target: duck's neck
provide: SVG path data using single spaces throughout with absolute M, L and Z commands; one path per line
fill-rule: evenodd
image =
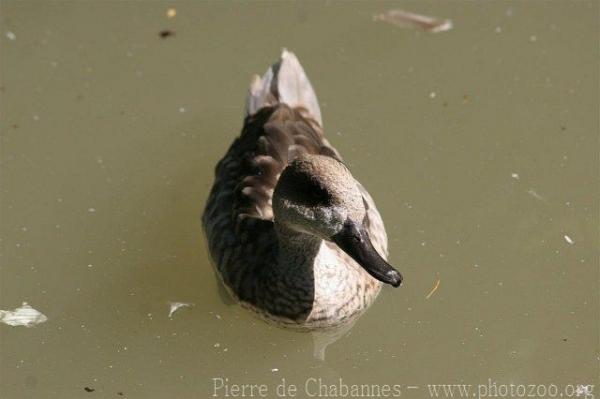
M 272 315 L 294 320 L 305 320 L 313 309 L 315 294 L 315 279 L 313 267 L 314 261 L 320 249 L 322 240 L 310 235 L 300 233 L 275 223 L 275 229 L 278 235 L 279 247 L 278 259 L 271 267 L 270 271 L 262 282 L 266 285 L 264 289 L 258 291 L 263 297 L 257 302 L 262 302 L 262 306 L 268 310 Z
M 312 281 L 313 269 L 313 264 L 321 246 L 322 240 L 316 236 L 299 232 L 279 223 L 274 223 L 279 240 L 279 258 L 278 267 L 279 271 L 286 273 L 295 274 L 296 276 L 306 278 L 309 274 Z

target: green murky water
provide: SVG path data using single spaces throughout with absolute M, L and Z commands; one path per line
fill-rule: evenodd
M 282 378 L 298 387 L 297 398 L 317 393 L 317 383 L 399 385 L 403 397 L 427 398 L 432 384 L 538 384 L 575 385 L 599 383 L 598 95 L 598 2 L 473 3 L 459 2 L 194 3 L 190 2 L 1 2 L 1 16 L 1 309 L 14 309 L 25 301 L 48 317 L 48 321 L 31 328 L 0 325 L 0 395 L 4 398 L 201 398 L 213 395 L 214 378 L 228 378 L 231 384 L 266 384 L 272 398 Z M 264 71 L 285 45 L 299 56 L 320 97 L 327 135 L 375 198 L 387 224 L 392 260 L 407 278 L 402 289 L 387 289 L 347 335 L 328 347 L 325 362 L 314 358 L 312 336 L 270 327 L 238 307 L 221 302 L 208 259 L 199 219 L 212 179 L 213 168 L 241 127 L 245 91 L 252 73 Z M 432 34 L 372 21 L 372 15 L 396 7 L 453 19 L 454 30 Z M 192 303 L 168 318 L 169 302 Z M 161 39 L 159 32 L 167 29 L 175 34 Z M 175 18 L 166 17 L 169 7 L 177 10 Z M 439 288 L 426 300 L 438 277 Z

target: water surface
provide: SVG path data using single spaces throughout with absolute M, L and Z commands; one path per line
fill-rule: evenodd
M 351 384 L 400 384 L 404 398 L 429 397 L 427 384 L 511 384 L 597 384 L 599 372 L 598 207 L 598 2 L 407 2 L 241 3 L 183 2 L 1 2 L 1 16 L 1 284 L 0 309 L 15 309 L 25 301 L 48 317 L 48 321 L 31 328 L 0 325 L 2 398 L 202 398 L 213 394 L 213 378 L 227 378 L 234 383 L 268 384 L 272 398 L 282 378 L 302 389 L 308 378 Z M 305 67 L 320 100 L 327 135 L 376 200 L 387 225 L 392 262 L 406 276 L 401 289 L 388 288 L 348 334 L 327 348 L 325 362 L 313 357 L 313 337 L 268 326 L 238 307 L 221 302 L 207 255 L 200 218 L 216 164 L 241 128 L 244 95 L 252 73 L 262 73 L 284 46 L 296 52 Z M 454 20 L 452 31 L 432 34 L 372 21 L 372 15 L 395 7 Z M 168 317 L 170 301 L 194 304 Z M 175 18 L 166 17 L 169 7 L 177 9 Z M 438 278 L 439 288 L 426 299 Z

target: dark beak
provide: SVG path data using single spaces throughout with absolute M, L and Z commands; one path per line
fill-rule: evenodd
M 366 230 L 363 225 L 359 225 L 347 219 L 341 231 L 330 238 L 340 248 L 350 256 L 372 276 L 378 280 L 396 287 L 400 286 L 402 282 L 402 275 L 390 265 L 381 257 L 373 246 Z

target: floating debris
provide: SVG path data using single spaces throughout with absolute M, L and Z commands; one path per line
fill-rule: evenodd
M 16 40 L 16 35 L 15 33 L 11 31 L 7 31 L 5 34 L 5 36 L 10 40 L 14 40 L 12 41 Z
M 21 326 L 30 327 L 48 321 L 47 317 L 43 314 L 30 306 L 27 302 L 23 302 L 21 307 L 13 310 L 14 311 L 0 310 L 0 322 L 4 323 L 11 326 Z
M 520 179 L 520 177 L 518 173 L 512 173 L 511 176 L 513 179 L 518 180 Z
M 174 18 L 177 14 L 177 10 L 174 8 L 169 8 L 166 12 L 166 16 L 169 18 Z
M 168 316 L 170 318 L 172 318 L 173 314 L 179 310 L 180 309 L 186 307 L 191 307 L 192 305 L 193 304 L 178 302 L 170 302 L 168 303 L 170 308 Z
M 86 386 L 85 388 L 84 386 L 84 390 L 89 393 L 93 392 L 96 390 L 92 388 Z
M 538 193 L 532 188 L 528 190 L 527 193 L 536 199 L 540 200 L 541 201 L 546 201 L 546 199 Z
M 389 23 L 393 25 L 405 28 L 413 28 L 432 33 L 437 33 L 451 30 L 453 26 L 451 19 L 444 19 L 417 14 L 400 9 L 393 9 L 382 13 L 373 15 L 373 21 L 381 21 Z
M 565 240 L 568 244 L 573 245 L 574 243 L 573 239 L 569 236 L 565 234 L 564 237 Z
M 159 32 L 159 36 L 164 39 L 175 35 L 175 32 L 171 31 L 172 30 L 164 29 L 166 30 L 162 30 Z
M 440 284 L 441 280 L 440 281 L 439 275 L 438 275 L 435 282 L 433 287 L 431 291 L 428 294 L 425 299 L 429 299 L 435 292 L 438 288 Z

